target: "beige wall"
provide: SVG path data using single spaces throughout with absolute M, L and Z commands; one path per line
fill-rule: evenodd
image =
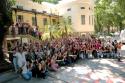
M 40 12 L 46 11 L 48 13 L 52 13 L 57 14 L 56 6 L 53 4 L 51 4 L 46 2 L 40 3 L 42 4 L 35 2 L 33 2 L 29 0 L 25 1 L 27 0 L 16 0 L 16 5 L 23 6 L 23 8 L 28 10 L 35 9 Z
M 38 14 L 36 15 L 37 19 L 37 24 L 39 28 L 40 31 L 43 32 L 45 31 L 45 27 L 43 23 L 43 18 L 47 18 L 48 24 L 49 26 L 50 24 L 50 17 L 48 15 L 42 14 Z M 22 11 L 17 11 L 17 15 L 22 15 L 23 17 L 23 22 L 29 23 L 32 27 L 32 17 L 35 17 L 34 13 L 30 12 Z M 16 22 L 16 16 L 14 10 L 13 12 L 13 20 L 15 24 Z M 58 17 L 57 16 L 53 16 L 51 17 L 51 21 L 52 23 L 52 19 L 56 19 L 56 23 L 58 21 Z
M 93 17 L 94 15 L 94 5 L 91 1 L 87 0 L 78 0 L 80 1 L 77 0 L 75 1 L 73 1 L 68 3 L 62 4 L 60 3 L 58 6 L 59 9 L 57 9 L 61 11 L 58 12 L 61 12 L 59 13 L 65 17 L 70 16 L 71 16 L 72 20 L 72 25 L 74 32 L 94 32 L 94 17 Z M 82 25 L 81 22 L 81 15 L 85 15 L 85 25 Z M 89 17 L 89 15 L 91 19 L 90 20 L 91 20 L 91 24 L 89 24 Z M 67 9 L 68 9 L 71 8 L 71 11 L 67 11 Z M 81 7 L 85 7 L 85 9 L 81 9 Z M 93 24 L 92 23 L 92 16 L 93 18 Z M 89 10 L 89 6 L 90 8 L 93 10 Z
M 94 32 L 94 1 L 92 0 L 76 0 L 66 3 L 62 3 L 60 2 L 59 4 L 55 5 L 49 3 L 45 3 L 45 2 L 41 4 L 32 2 L 33 1 L 27 0 L 28 1 L 24 0 L 17 0 L 17 5 L 22 5 L 24 9 L 30 10 L 32 9 L 36 9 L 38 12 L 47 11 L 47 13 L 53 13 L 58 15 L 58 14 L 63 16 L 66 17 L 71 16 L 72 23 L 72 27 L 75 33 L 76 32 Z M 38 22 L 38 26 L 42 29 L 41 30 L 45 27 L 43 24 L 43 23 L 42 19 L 47 16 L 42 15 L 41 17 L 41 15 L 37 15 Z M 24 14 L 24 21 L 26 21 L 26 22 L 28 21 L 31 25 L 32 23 L 32 18 L 33 14 L 22 13 Z M 85 25 L 82 25 L 81 22 L 81 15 L 85 15 Z M 91 22 L 90 23 L 92 24 L 89 24 L 89 15 L 90 17 Z M 68 8 L 71 8 L 71 11 L 67 11 Z M 85 9 L 81 9 L 81 7 L 85 7 Z M 89 10 L 89 6 L 91 9 L 93 10 Z M 22 14 L 20 11 L 18 14 Z M 93 25 L 92 22 L 92 17 L 93 19 Z M 48 19 L 49 20 L 49 17 L 47 17 Z M 47 21 L 49 22 L 51 21 Z

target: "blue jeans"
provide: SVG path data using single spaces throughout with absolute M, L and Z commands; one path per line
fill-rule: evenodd
M 23 73 L 22 76 L 25 80 L 30 80 L 32 77 L 32 72 L 30 71 L 26 72 L 28 73 Z

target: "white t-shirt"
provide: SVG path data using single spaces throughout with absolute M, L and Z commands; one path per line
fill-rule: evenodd
M 27 73 L 28 70 L 26 66 L 27 66 L 27 63 L 26 63 L 26 58 L 25 58 L 26 52 L 22 52 L 22 53 L 18 52 L 15 55 L 17 57 L 17 63 L 19 67 L 22 67 L 22 69 L 23 70 L 22 73 Z M 24 65 L 24 66 L 23 65 Z M 22 67 L 23 66 L 23 67 Z

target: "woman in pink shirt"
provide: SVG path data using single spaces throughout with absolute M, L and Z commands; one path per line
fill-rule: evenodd
M 96 45 L 96 49 L 98 49 L 102 46 L 101 45 L 97 40 Z
M 55 56 L 57 55 L 54 55 L 51 60 L 51 66 L 52 70 L 57 71 L 58 71 L 59 66 L 58 65 L 56 62 L 56 57 Z

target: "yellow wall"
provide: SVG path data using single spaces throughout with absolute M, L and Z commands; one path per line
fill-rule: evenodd
M 47 18 L 48 24 L 50 24 L 50 17 L 48 15 L 42 14 L 38 14 L 36 15 L 37 19 L 37 24 L 39 27 L 39 29 L 42 33 L 44 30 L 45 26 L 43 24 L 43 18 Z M 23 22 L 27 22 L 28 23 L 32 26 L 32 17 L 35 17 L 35 14 L 31 12 L 21 11 L 17 11 L 17 15 L 23 15 Z M 15 24 L 16 22 L 16 15 L 14 10 L 13 12 L 13 20 Z M 58 22 L 58 17 L 52 16 L 51 18 L 51 22 L 53 25 L 52 20 L 52 19 L 56 19 L 56 22 Z

